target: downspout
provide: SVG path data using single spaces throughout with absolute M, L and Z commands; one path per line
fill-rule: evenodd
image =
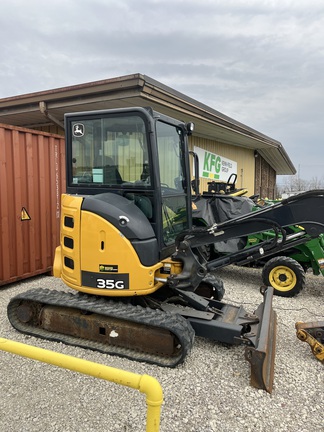
M 39 102 L 39 108 L 41 113 L 45 115 L 44 116 L 58 126 L 64 130 L 64 123 L 59 120 L 49 113 L 46 103 L 44 101 L 40 101 L 42 102 Z

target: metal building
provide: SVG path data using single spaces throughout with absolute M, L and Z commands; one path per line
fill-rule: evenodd
M 193 149 L 197 150 L 204 159 L 204 169 L 201 173 L 201 187 L 206 190 L 208 181 L 212 179 L 226 181 L 232 172 L 237 173 L 237 187 L 248 188 L 248 195 L 257 194 L 263 197 L 274 198 L 275 192 L 276 175 L 294 175 L 296 170 L 281 143 L 155 80 L 143 74 L 134 74 L 62 88 L 0 99 L 0 122 L 63 135 L 64 127 L 63 123 L 64 113 L 133 106 L 150 106 L 155 110 L 185 121 L 194 121 L 195 130 L 190 143 Z

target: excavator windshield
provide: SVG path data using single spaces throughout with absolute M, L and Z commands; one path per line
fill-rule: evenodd
M 124 184 L 134 184 L 150 186 L 150 181 L 146 130 L 143 119 L 139 116 L 130 114 L 121 116 L 97 117 L 72 122 L 72 181 L 73 185 L 87 184 L 96 187 L 104 186 L 109 187 Z

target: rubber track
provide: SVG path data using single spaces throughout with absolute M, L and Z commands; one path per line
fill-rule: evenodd
M 185 357 L 190 353 L 194 340 L 194 331 L 190 324 L 186 319 L 179 315 L 164 311 L 136 306 L 126 303 L 116 301 L 108 300 L 102 297 L 98 297 L 84 294 L 73 294 L 60 291 L 45 289 L 34 289 L 20 294 L 14 297 L 9 303 L 7 309 L 8 318 L 13 327 L 23 333 L 49 340 L 66 343 L 66 344 L 94 350 L 111 355 L 116 355 L 138 361 L 142 361 L 167 367 L 174 367 L 184 361 Z M 160 356 L 148 353 L 133 350 L 129 347 L 118 347 L 94 341 L 90 341 L 59 333 L 52 332 L 30 325 L 24 323 L 19 320 L 16 313 L 17 308 L 23 299 L 47 305 L 79 309 L 85 312 L 90 312 L 121 319 L 130 322 L 134 322 L 168 330 L 176 336 L 182 348 L 177 355 L 172 357 Z

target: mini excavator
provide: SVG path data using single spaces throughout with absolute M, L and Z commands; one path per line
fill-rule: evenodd
M 267 229 L 280 233 L 281 243 L 285 230 L 276 222 L 284 216 L 284 225 L 306 221 L 303 227 L 314 235 L 324 230 L 323 222 L 311 222 L 298 209 L 306 207 L 323 213 L 323 193 L 306 195 L 301 201 L 284 201 L 276 206 L 208 227 L 193 227 L 192 222 L 192 188 L 197 195 L 199 188 L 197 154 L 193 157 L 194 173 L 191 180 L 188 137 L 193 131 L 194 123 L 185 123 L 154 111 L 150 108 L 133 107 L 129 108 L 65 114 L 66 144 L 67 188 L 61 199 L 61 240 L 55 254 L 53 274 L 78 293 L 43 289 L 30 290 L 13 297 L 7 308 L 9 321 L 18 331 L 35 336 L 172 368 L 185 360 L 192 347 L 195 335 L 225 344 L 245 346 L 245 359 L 251 364 L 251 385 L 271 392 L 273 385 L 276 331 L 276 314 L 272 307 L 273 287 L 260 287 L 262 302 L 252 313 L 242 307 L 222 302 L 224 291 L 223 283 L 213 272 L 213 262 L 206 259 L 206 245 Z M 274 247 L 276 239 L 258 245 L 260 250 Z

